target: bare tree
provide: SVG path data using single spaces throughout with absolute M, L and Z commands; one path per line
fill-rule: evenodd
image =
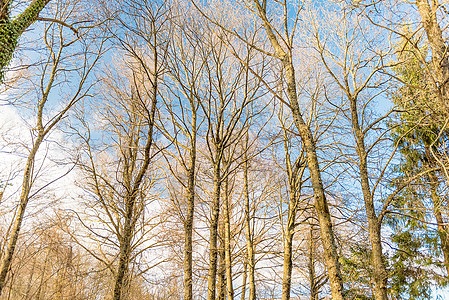
M 214 183 L 211 208 L 210 243 L 210 256 L 208 278 L 208 299 L 215 299 L 215 287 L 217 267 L 217 258 L 218 250 L 217 246 L 219 217 L 221 197 L 222 183 L 232 171 L 231 166 L 232 160 L 224 160 L 225 152 L 229 151 L 229 157 L 239 158 L 234 156 L 238 145 L 237 141 L 242 137 L 245 131 L 246 125 L 250 118 L 245 112 L 247 105 L 258 98 L 258 92 L 260 87 L 259 80 L 251 75 L 245 66 L 230 57 L 224 43 L 220 40 L 211 35 L 208 39 L 209 45 L 208 62 L 205 66 L 208 76 L 207 89 L 207 98 L 201 104 L 207 123 L 207 132 L 206 139 L 209 158 L 213 167 L 213 179 Z M 241 51 L 245 51 L 245 59 L 248 64 L 254 58 L 254 52 L 249 46 Z M 228 290 L 228 297 L 232 297 L 232 290 Z
M 257 47 L 262 53 L 276 58 L 282 66 L 287 86 L 286 91 L 289 101 L 288 105 L 292 112 L 293 118 L 299 134 L 304 144 L 306 151 L 308 165 L 315 197 L 315 205 L 317 212 L 320 225 L 321 237 L 324 247 L 325 258 L 328 271 L 333 299 L 339 300 L 343 298 L 343 286 L 338 258 L 337 248 L 335 242 L 330 213 L 321 176 L 314 135 L 310 127 L 303 118 L 298 100 L 297 85 L 294 63 L 293 46 L 299 14 L 301 7 L 299 3 L 292 5 L 286 2 L 278 3 L 278 8 L 282 13 L 282 29 L 277 29 L 276 24 L 270 21 L 271 17 L 267 13 L 276 9 L 269 7 L 267 1 L 254 0 L 250 3 L 245 3 L 248 9 L 252 11 L 258 18 L 261 21 L 274 52 L 269 52 Z M 289 21 L 291 13 L 289 9 L 290 5 L 297 8 L 292 26 L 288 25 L 292 22 Z
M 290 300 L 293 262 L 293 241 L 295 232 L 297 228 L 297 212 L 300 208 L 301 189 L 304 182 L 303 176 L 306 168 L 304 149 L 303 147 L 293 162 L 292 159 L 292 138 L 289 133 L 291 132 L 290 126 L 287 125 L 287 121 L 285 116 L 283 116 L 283 110 L 281 107 L 278 117 L 281 124 L 282 132 L 282 141 L 284 145 L 285 157 L 285 171 L 287 176 L 288 188 L 287 196 L 288 194 L 287 223 L 285 229 L 283 229 L 283 244 L 284 248 L 283 269 L 282 292 L 282 300 Z
M 91 85 L 88 79 L 103 50 L 102 42 L 96 44 L 88 37 L 88 31 L 84 32 L 77 37 L 65 30 L 63 25 L 55 23 L 46 26 L 43 37 L 46 47 L 45 51 L 47 56 L 44 60 L 36 87 L 39 92 L 34 106 L 36 111 L 34 116 L 35 124 L 31 130 L 32 144 L 28 149 L 29 153 L 24 167 L 22 185 L 17 212 L 14 217 L 14 221 L 6 248 L 1 260 L 0 271 L 0 294 L 3 289 L 15 250 L 27 206 L 30 200 L 40 189 L 31 194 L 39 170 L 35 164 L 40 146 L 46 141 L 51 133 L 77 102 L 89 96 Z M 54 96 L 62 84 L 65 76 L 73 80 L 72 84 L 75 88 L 62 99 L 57 99 L 58 105 L 52 113 L 48 114 L 48 109 Z M 55 18 L 71 18 L 70 13 L 80 2 L 68 4 L 62 1 L 58 3 L 59 8 L 55 13 Z M 66 68 L 73 56 L 79 58 L 78 63 L 70 68 Z M 42 5 L 43 1 L 33 1 Z M 44 187 L 52 183 L 50 180 Z
M 150 215 L 150 220 L 145 221 L 143 215 L 151 197 L 150 189 L 154 183 L 151 173 L 153 156 L 155 155 L 154 144 L 154 133 L 158 94 L 158 81 L 163 70 L 159 61 L 159 51 L 156 46 L 157 40 L 153 40 L 153 44 L 148 45 L 151 55 L 130 56 L 129 61 L 122 62 L 126 68 L 103 79 L 106 88 L 104 97 L 110 101 L 101 109 L 105 112 L 102 120 L 105 124 L 103 130 L 111 135 L 111 141 L 106 143 L 106 148 L 96 154 L 95 143 L 91 136 L 91 130 L 87 127 L 87 134 L 81 135 L 86 148 L 86 161 L 81 166 L 86 175 L 89 190 L 97 201 L 101 208 L 100 215 L 106 218 L 103 224 L 113 235 L 116 240 L 119 251 L 116 267 L 109 261 L 101 259 L 114 275 L 114 282 L 113 299 L 120 299 L 128 294 L 126 288 L 130 281 L 130 266 L 134 260 L 139 247 L 145 249 L 150 241 L 139 229 L 144 227 L 148 230 L 155 226 L 151 219 L 155 217 Z M 110 147 L 114 148 L 114 153 L 107 153 Z M 95 233 L 101 237 L 103 233 Z M 156 33 L 151 37 L 156 39 Z M 112 159 L 107 158 L 112 155 Z
M 168 122 L 162 128 L 164 134 L 173 145 L 173 151 L 164 151 L 171 174 L 181 185 L 185 192 L 185 202 L 187 206 L 184 211 L 184 201 L 178 199 L 178 190 L 172 196 L 175 207 L 184 225 L 184 299 L 189 300 L 193 299 L 193 273 L 192 266 L 194 215 L 195 200 L 197 143 L 198 133 L 201 117 L 198 113 L 202 99 L 201 91 L 203 78 L 204 60 L 205 55 L 200 53 L 208 50 L 202 46 L 200 24 L 193 22 L 189 24 L 188 20 L 192 20 L 195 16 L 177 18 L 176 27 L 178 32 L 174 35 L 168 58 L 168 64 L 170 80 L 166 79 L 165 83 L 169 92 L 167 97 L 164 101 L 167 111 Z M 182 168 L 181 172 L 177 169 L 178 165 Z M 183 14 L 189 13 L 183 10 Z M 187 101 L 189 105 L 183 105 Z M 172 158 L 176 163 L 171 162 Z

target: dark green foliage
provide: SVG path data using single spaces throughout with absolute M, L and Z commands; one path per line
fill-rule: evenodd
M 0 16 L 0 84 L 4 79 L 4 68 L 8 66 L 13 56 L 15 50 L 17 46 L 18 40 L 22 34 L 36 19 L 42 10 L 50 0 L 35 0 L 28 6 L 22 14 L 13 19 L 10 18 L 10 6 L 13 4 L 11 0 Z
M 371 251 L 369 245 L 364 245 L 363 242 L 352 246 L 350 250 L 350 255 L 342 256 L 340 261 L 345 284 L 345 299 L 362 300 L 369 300 L 374 299 L 372 293 L 373 287 L 371 286 L 373 283 L 373 268 L 371 264 Z
M 429 299 L 430 295 L 430 288 L 438 278 L 434 278 L 436 275 L 432 269 L 434 267 L 431 257 L 423 255 L 422 250 L 423 240 L 425 233 L 417 233 L 409 230 L 399 231 L 392 235 L 392 241 L 398 246 L 390 260 L 390 268 L 391 272 L 390 277 L 390 294 L 393 299 Z
M 443 197 L 440 196 L 440 187 L 445 181 L 439 173 L 437 159 L 443 153 L 442 145 L 448 134 L 447 130 L 441 131 L 445 116 L 427 86 L 428 80 L 426 71 L 427 63 L 422 61 L 418 52 L 427 53 L 425 47 L 418 48 L 419 41 L 408 40 L 404 39 L 398 47 L 399 51 L 398 60 L 402 63 L 395 69 L 396 75 L 404 84 L 391 94 L 391 98 L 399 109 L 395 119 L 391 121 L 389 125 L 393 130 L 392 137 L 401 155 L 400 161 L 395 170 L 398 175 L 392 185 L 395 186 L 415 175 L 415 180 L 405 188 L 392 204 L 393 209 L 398 211 L 387 218 L 387 223 L 393 231 L 391 235 L 394 251 L 389 258 L 390 280 L 390 295 L 395 299 L 429 299 L 431 285 L 444 285 L 446 280 L 441 276 L 444 272 L 440 239 L 437 227 L 428 223 L 435 223 L 435 207 L 440 207 Z M 419 177 L 416 176 L 426 171 L 429 172 Z

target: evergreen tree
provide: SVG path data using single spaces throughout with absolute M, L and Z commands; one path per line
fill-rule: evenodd
M 394 253 L 390 258 L 390 293 L 396 300 L 405 297 L 411 299 L 428 299 L 431 284 L 444 284 L 446 280 L 443 267 L 449 272 L 449 256 L 448 229 L 445 224 L 443 206 L 442 186 L 445 182 L 441 169 L 443 146 L 448 134 L 448 130 L 444 128 L 444 112 L 427 86 L 429 81 L 427 69 L 432 66 L 425 61 L 426 48 L 420 46 L 420 42 L 405 38 L 399 43 L 398 52 L 399 65 L 395 69 L 396 77 L 404 83 L 391 94 L 391 98 L 395 105 L 399 108 L 394 119 L 389 124 L 392 130 L 392 136 L 401 156 L 400 161 L 396 168 L 398 176 L 391 185 L 398 185 L 406 179 L 417 176 L 415 180 L 402 191 L 393 204 L 396 212 L 386 220 L 392 229 L 391 240 L 396 246 Z

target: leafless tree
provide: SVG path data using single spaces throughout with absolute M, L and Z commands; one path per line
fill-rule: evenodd
M 41 67 L 38 71 L 37 79 L 33 87 L 37 92 L 35 102 L 31 103 L 35 110 L 33 116 L 34 127 L 30 130 L 32 142 L 28 149 L 27 159 L 24 167 L 22 184 L 17 211 L 14 216 L 14 222 L 8 238 L 8 243 L 2 256 L 0 268 L 0 294 L 4 286 L 17 243 L 26 208 L 31 198 L 44 188 L 52 183 L 55 179 L 45 183 L 44 187 L 32 192 L 40 167 L 35 163 L 41 145 L 47 141 L 51 133 L 74 106 L 83 99 L 89 96 L 92 84 L 89 80 L 92 71 L 103 51 L 102 41 L 98 44 L 89 37 L 89 29 L 78 36 L 73 36 L 73 32 L 68 32 L 62 24 L 52 23 L 46 26 L 42 37 L 45 44 L 45 57 Z M 55 18 L 72 18 L 70 14 L 80 2 L 67 3 L 62 1 L 57 3 L 58 7 L 55 12 Z M 73 88 L 63 96 L 57 95 L 66 78 L 71 78 Z M 68 67 L 74 57 L 78 58 L 77 63 Z M 54 109 L 49 112 L 50 106 Z M 41 3 L 42 1 L 34 1 Z

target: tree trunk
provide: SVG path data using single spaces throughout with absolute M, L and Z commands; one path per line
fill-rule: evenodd
M 128 272 L 128 268 L 129 264 L 131 248 L 131 239 L 133 235 L 133 228 L 132 223 L 134 207 L 134 200 L 130 200 L 132 201 L 127 201 L 126 210 L 124 229 L 121 235 L 120 240 L 120 249 L 119 264 L 118 269 L 116 274 L 114 290 L 113 295 L 113 300 L 120 300 L 122 296 L 123 286 L 124 286 L 125 276 Z
M 242 285 L 241 300 L 245 300 L 246 298 L 246 286 L 247 282 L 248 264 L 248 254 L 246 253 L 243 263 L 243 268 L 242 281 Z
M 225 181 L 224 194 L 225 199 L 224 208 L 224 242 L 225 258 L 226 276 L 226 280 L 227 300 L 233 300 L 234 294 L 233 286 L 232 281 L 232 265 L 231 242 L 230 218 L 230 207 L 231 207 L 229 199 L 229 189 L 228 176 Z
M 35 21 L 42 10 L 51 0 L 33 0 L 26 9 L 25 11 L 11 21 L 9 7 L 10 6 L 9 1 L 0 0 L 0 83 L 2 83 L 4 78 L 4 69 L 9 63 L 17 46 L 18 39 L 29 26 Z
M 115 284 L 113 294 L 113 300 L 121 300 L 125 276 L 128 271 L 131 252 L 131 243 L 134 232 L 135 222 L 134 210 L 136 200 L 138 196 L 140 188 L 149 167 L 151 159 L 150 151 L 152 147 L 153 143 L 154 122 L 157 102 L 158 80 L 157 75 L 155 75 L 152 85 L 153 94 L 152 95 L 151 108 L 148 110 L 147 121 L 149 123 L 146 143 L 144 147 L 144 156 L 142 164 L 135 177 L 134 182 L 131 182 L 131 177 L 129 173 L 135 170 L 124 170 L 124 173 L 128 176 L 124 176 L 125 185 L 127 188 L 127 194 L 125 198 L 125 222 L 123 228 L 123 232 L 118 234 L 120 246 L 119 265 L 116 273 Z M 157 74 L 158 60 L 157 51 L 154 47 L 154 74 Z M 132 140 L 127 150 L 131 152 L 137 150 L 134 145 Z M 137 155 L 130 155 L 131 159 L 136 159 Z M 126 162 L 123 168 L 127 168 Z
M 437 185 L 438 181 L 434 171 L 429 174 L 431 190 L 431 196 L 433 204 L 433 212 L 437 222 L 437 226 L 441 245 L 441 249 L 443 253 L 444 259 L 444 263 L 449 277 L 449 240 L 448 229 L 443 219 L 440 208 L 441 204 L 441 200 L 437 192 Z
M 247 155 L 245 152 L 244 173 L 244 186 L 245 208 L 245 226 L 246 238 L 247 260 L 248 267 L 249 287 L 249 296 L 248 300 L 256 300 L 255 273 L 255 262 L 254 245 L 251 228 L 251 216 L 249 193 L 248 171 L 249 167 Z
M 302 117 L 297 97 L 295 72 L 293 65 L 291 49 L 287 49 L 287 52 L 281 47 L 274 33 L 271 25 L 267 17 L 265 8 L 260 5 L 259 0 L 254 0 L 255 5 L 263 22 L 264 27 L 268 37 L 275 51 L 283 66 L 287 83 L 287 92 L 294 121 L 306 150 L 307 158 L 314 194 L 316 209 L 320 226 L 321 239 L 323 244 L 325 260 L 330 282 L 332 298 L 334 300 L 343 300 L 343 286 L 338 254 L 333 232 L 331 218 L 322 181 L 314 139 L 311 130 Z
M 313 239 L 313 228 L 311 224 L 310 228 L 309 241 L 309 254 L 308 252 L 309 258 L 308 267 L 309 271 L 310 291 L 311 295 L 309 300 L 318 300 L 319 298 L 318 282 L 316 281 L 315 272 L 314 251 L 314 247 L 315 247 Z
M 293 234 L 293 230 L 290 225 L 290 215 L 284 239 L 284 249 L 283 270 L 282 293 L 282 300 L 290 300 L 291 286 L 292 263 L 292 252 Z
M 220 201 L 221 180 L 220 161 L 216 160 L 214 167 L 214 188 L 211 211 L 210 238 L 209 253 L 210 257 L 209 261 L 208 280 L 208 285 L 207 300 L 215 300 L 215 293 L 217 270 L 217 250 L 218 228 L 219 217 Z
M 0 267 L 0 296 L 1 294 L 6 282 L 6 278 L 11 265 L 12 259 L 14 254 L 25 212 L 29 199 L 29 195 L 31 187 L 32 181 L 32 169 L 33 171 L 35 157 L 40 146 L 43 140 L 45 135 L 42 128 L 41 129 L 29 155 L 26 164 L 22 186 L 19 208 L 16 216 L 12 230 L 12 235 L 9 240 L 6 250 L 6 253 L 3 255 L 2 260 Z
M 299 105 L 297 99 L 295 75 L 291 57 L 285 56 L 283 60 L 287 81 L 287 92 L 289 99 L 295 124 L 298 130 L 306 150 L 308 166 L 311 178 L 314 195 L 316 209 L 320 226 L 321 239 L 323 244 L 324 250 L 325 261 L 330 280 L 332 300 L 343 300 L 343 286 L 338 254 L 333 232 L 331 218 L 322 181 L 315 144 L 311 130 L 304 121 L 300 112 Z
M 441 28 L 438 23 L 436 14 L 439 4 L 435 1 L 431 1 L 432 5 L 426 0 L 416 0 L 416 4 L 418 8 L 427 37 L 432 53 L 432 61 L 436 76 L 437 86 L 436 92 L 441 103 L 445 110 L 446 115 L 449 115 L 449 90 L 448 86 L 449 74 L 449 61 L 447 55 L 448 50 L 444 40 Z
M 224 240 L 224 230 L 223 226 L 220 226 L 220 247 L 218 248 L 219 260 L 218 273 L 217 294 L 217 300 L 226 300 L 226 266 L 225 259 L 226 253 L 225 255 Z
M 288 177 L 288 195 L 289 195 L 287 224 L 283 238 L 284 250 L 283 271 L 282 300 L 289 300 L 291 292 L 292 261 L 293 257 L 293 241 L 296 223 L 296 217 L 298 206 L 298 200 L 301 188 L 301 181 L 304 169 L 301 165 L 301 161 L 303 154 L 302 150 L 294 165 L 292 165 L 289 147 L 289 138 L 287 134 L 287 130 L 283 127 L 284 135 L 284 142 L 285 160 L 286 170 Z
M 388 275 L 384 261 L 381 242 L 381 225 L 376 214 L 375 210 L 373 197 L 371 191 L 368 174 L 367 155 L 364 140 L 364 135 L 360 127 L 357 109 L 357 99 L 353 97 L 350 97 L 350 103 L 352 120 L 352 125 L 356 139 L 357 149 L 357 153 L 359 157 L 359 167 L 361 183 L 367 217 L 368 221 L 370 238 L 372 253 L 372 262 L 374 269 L 375 293 L 375 300 L 388 300 L 387 286 Z
M 194 108 L 192 105 L 192 129 L 190 153 L 190 163 L 188 171 L 187 196 L 187 212 L 184 226 L 185 228 L 184 274 L 184 300 L 193 300 L 192 258 L 193 248 L 192 242 L 194 209 L 195 193 L 195 180 L 196 146 L 196 113 L 194 112 Z
M 289 300 L 291 292 L 292 259 L 293 253 L 292 254 L 293 240 L 296 221 L 297 203 L 297 190 L 296 192 L 297 184 L 296 185 L 297 180 L 295 172 L 292 172 L 291 169 L 290 157 L 287 155 L 288 162 L 287 162 L 290 166 L 288 169 L 289 171 L 289 195 L 288 214 L 287 227 L 285 231 L 284 242 L 284 249 L 283 272 L 282 296 L 282 300 Z

